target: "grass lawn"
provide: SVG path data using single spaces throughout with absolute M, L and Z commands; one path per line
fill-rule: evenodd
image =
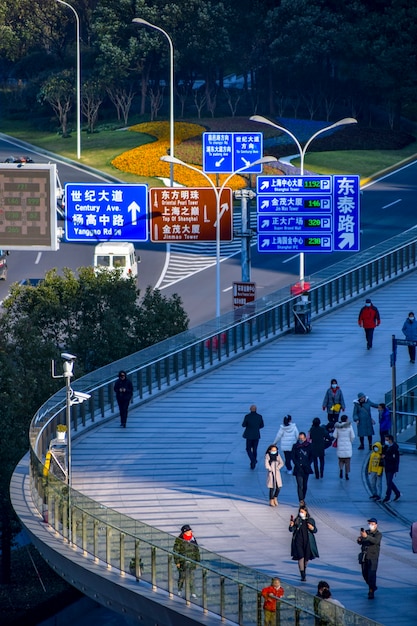
M 357 174 L 366 178 L 395 165 L 403 160 L 417 155 L 417 143 L 412 143 L 401 149 L 385 150 L 338 150 L 314 152 L 314 143 L 305 155 L 305 169 L 322 174 L 343 173 Z M 126 129 L 116 130 L 104 129 L 89 135 L 82 131 L 81 144 L 81 157 L 80 162 L 114 176 L 126 182 L 135 182 L 148 183 L 151 187 L 163 184 L 158 179 L 141 177 L 120 171 L 111 165 L 112 159 L 128 150 L 153 141 L 149 135 L 133 132 Z M 9 134 L 36 146 L 76 161 L 76 133 L 65 139 L 55 133 L 47 133 L 32 129 L 29 122 L 4 122 L 1 129 L 3 133 Z M 218 130 L 222 128 L 224 132 L 235 131 L 254 130 L 253 124 L 246 118 L 207 118 L 188 120 L 202 125 L 211 130 Z M 177 147 L 176 155 L 187 162 L 187 141 Z M 265 136 L 270 136 L 272 129 L 265 127 Z M 294 165 L 299 164 L 299 160 L 295 159 Z M 256 131 L 260 130 L 257 123 Z M 265 148 L 264 153 L 269 153 Z

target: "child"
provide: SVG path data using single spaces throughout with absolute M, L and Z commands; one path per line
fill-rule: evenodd
M 262 589 L 261 594 L 264 599 L 264 626 L 276 626 L 277 622 L 277 601 L 284 596 L 284 589 L 281 587 L 279 578 L 275 577 L 271 581 L 271 585 Z
M 368 467 L 368 473 L 370 485 L 372 493 L 371 499 L 378 501 L 381 499 L 382 487 L 382 476 L 383 472 L 382 457 L 382 446 L 380 442 L 376 442 L 373 446 L 373 450 L 370 456 Z

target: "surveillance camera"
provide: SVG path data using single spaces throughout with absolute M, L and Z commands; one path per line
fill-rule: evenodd
M 61 353 L 61 358 L 66 361 L 74 361 L 78 358 L 76 356 L 69 353 Z
M 91 398 L 91 394 L 86 393 L 72 390 L 71 397 L 71 402 L 74 404 L 81 403 Z

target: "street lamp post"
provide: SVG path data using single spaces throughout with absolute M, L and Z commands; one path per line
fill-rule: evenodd
M 75 355 L 68 353 L 60 353 L 63 360 L 63 374 L 58 376 L 55 372 L 55 364 L 52 360 L 52 378 L 64 378 L 66 385 L 66 435 L 67 439 L 66 444 L 67 448 L 66 459 L 66 481 L 68 489 L 68 520 L 69 542 L 72 543 L 72 523 L 71 500 L 72 476 L 72 457 L 71 418 L 71 406 L 75 404 L 80 404 L 91 398 L 90 394 L 74 391 L 71 387 L 71 380 L 73 373 L 74 364 L 77 358 Z
M 80 44 L 80 21 L 78 13 L 73 6 L 63 0 L 55 0 L 71 9 L 74 14 L 76 21 L 76 87 L 77 109 L 77 158 L 81 159 L 81 67 Z
M 174 51 L 172 39 L 165 30 L 141 18 L 134 18 L 132 21 L 137 24 L 149 27 L 162 33 L 167 39 L 169 43 L 170 55 L 170 110 L 169 114 L 170 122 L 170 155 L 174 158 L 174 84 Z M 170 165 L 170 186 L 172 187 L 174 182 L 173 165 L 173 161 Z
M 256 115 L 250 117 L 250 120 L 255 122 L 267 124 L 285 133 L 291 137 L 296 144 L 300 155 L 300 173 L 302 177 L 304 174 L 304 164 L 306 151 L 314 139 L 318 136 L 328 131 L 340 126 L 352 124 L 356 124 L 357 120 L 353 118 L 344 118 L 328 126 L 317 131 L 311 136 L 303 147 L 302 147 L 300 142 L 294 134 L 286 128 L 281 126 L 262 116 Z M 305 277 L 305 256 L 304 252 L 300 252 L 300 263 L 299 278 L 301 287 L 303 290 Z
M 224 189 L 229 181 L 233 176 L 246 170 L 249 168 L 259 164 L 265 164 L 278 161 L 275 157 L 269 156 L 265 156 L 234 171 L 224 181 L 220 188 L 217 188 L 216 186 L 207 174 L 201 170 L 185 162 L 170 155 L 160 156 L 160 160 L 174 164 L 182 165 L 202 175 L 208 182 L 214 191 L 216 199 L 216 261 L 216 317 L 220 317 L 220 223 L 221 217 L 220 208 L 221 196 Z

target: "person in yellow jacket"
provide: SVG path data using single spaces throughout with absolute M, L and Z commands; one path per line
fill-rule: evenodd
M 377 501 L 381 500 L 382 486 L 383 463 L 382 454 L 382 446 L 380 442 L 376 442 L 373 446 L 368 465 L 368 473 L 369 481 L 372 493 L 370 499 Z

